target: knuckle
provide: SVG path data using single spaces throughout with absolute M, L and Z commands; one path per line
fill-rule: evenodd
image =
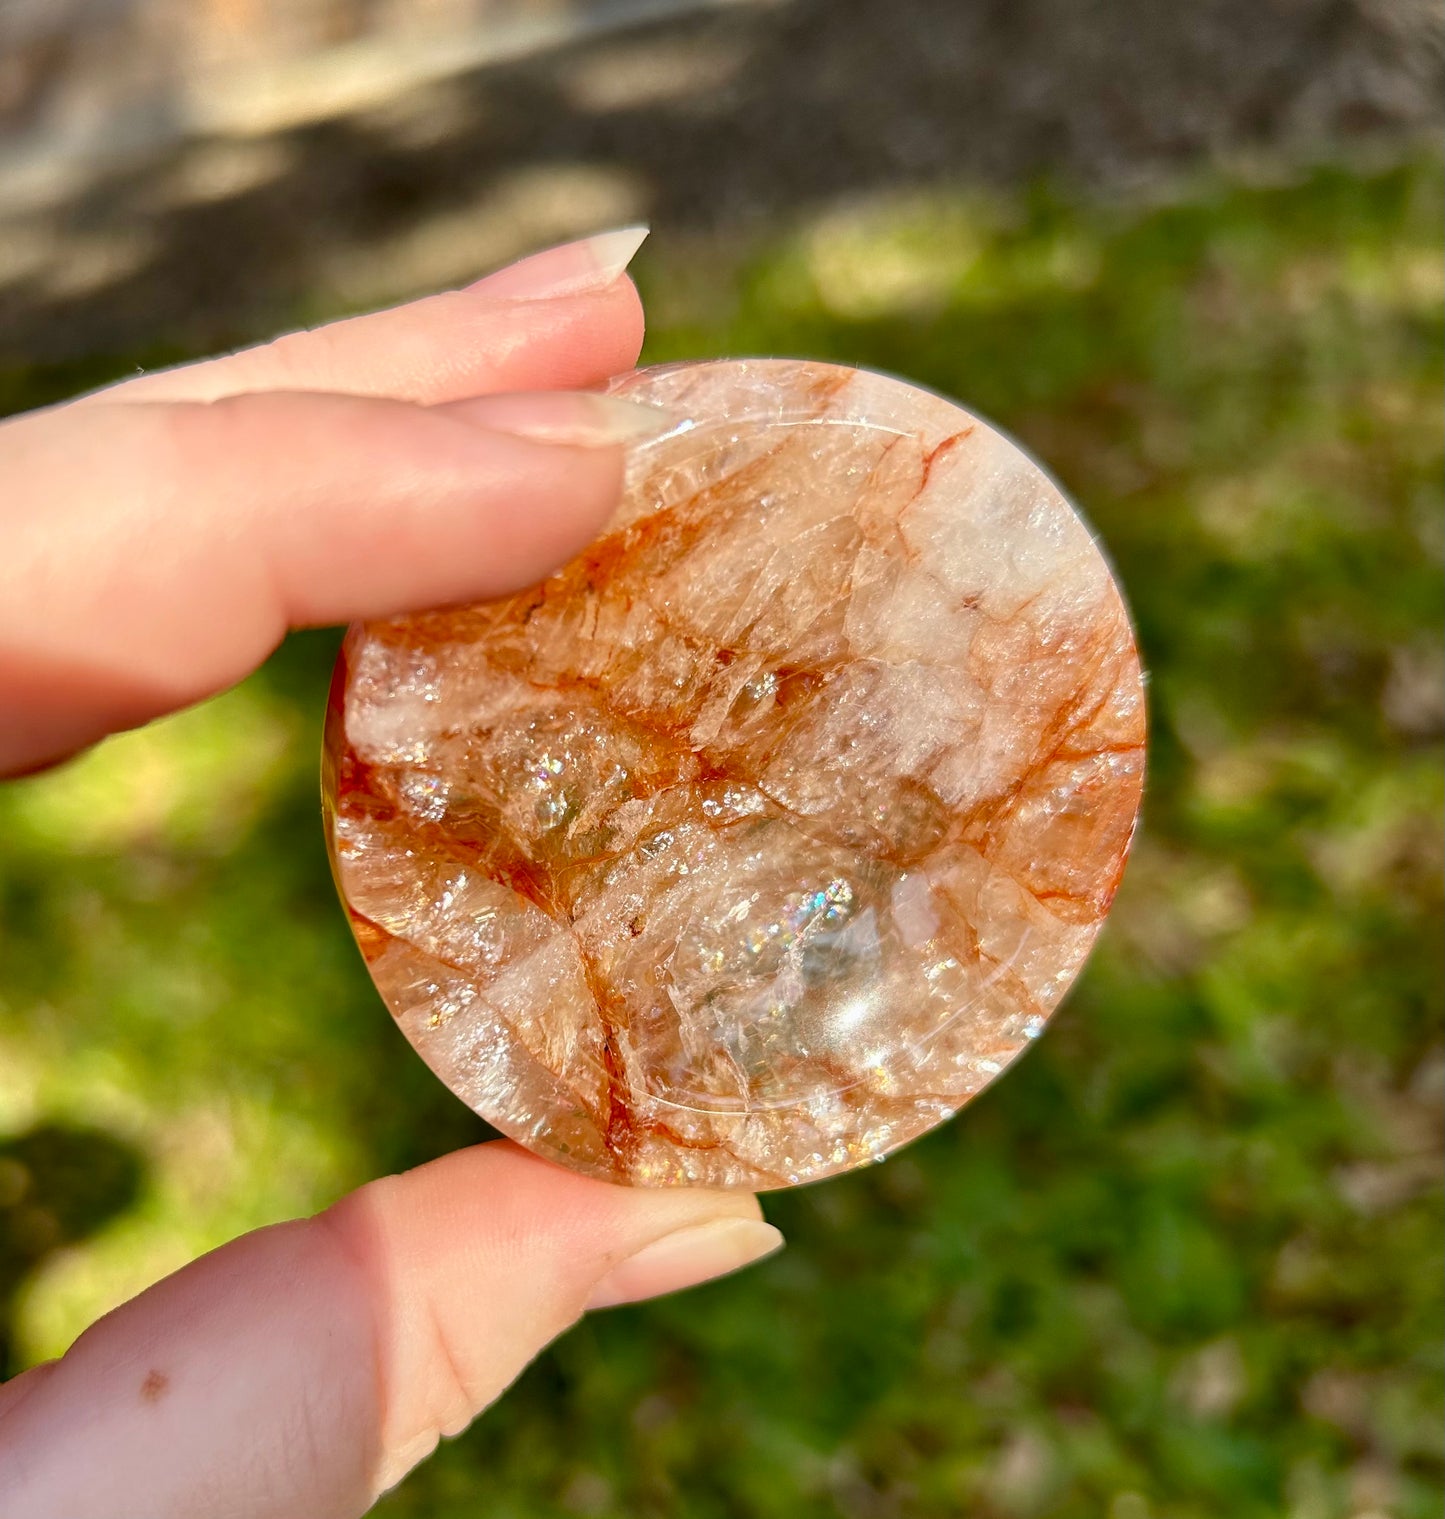
M 345 375 L 341 351 L 345 347 L 338 330 L 342 323 L 310 329 L 301 329 L 276 337 L 252 351 L 256 368 L 265 375 L 267 384 L 278 389 L 287 388 L 288 384 L 300 389 L 341 387 Z

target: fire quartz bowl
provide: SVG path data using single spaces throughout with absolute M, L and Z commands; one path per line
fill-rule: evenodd
M 729 360 L 646 369 L 613 382 L 613 393 L 670 408 L 684 421 L 631 454 L 622 506 L 602 538 L 550 579 L 509 599 L 361 624 L 349 630 L 333 682 L 325 745 L 326 826 L 339 888 L 375 984 L 408 1039 L 446 1085 L 498 1130 L 560 1164 L 615 1182 L 774 1189 L 875 1161 L 953 1114 L 1028 1046 L 1081 968 L 1119 883 L 1141 796 L 1145 721 L 1140 669 L 1125 605 L 1090 534 L 1051 480 L 1011 442 L 954 403 L 884 375 L 806 361 Z

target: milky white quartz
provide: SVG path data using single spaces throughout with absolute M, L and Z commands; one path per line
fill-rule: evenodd
M 412 1044 L 453 1091 L 501 1131 L 555 1161 L 618 1182 L 770 1188 L 816 1179 L 880 1157 L 956 1112 L 1037 1035 L 1082 965 L 1118 885 L 1140 801 L 1146 725 L 1139 665 L 1127 615 L 1104 559 L 1057 486 L 1012 443 L 958 406 L 889 377 L 816 363 L 750 360 L 664 367 L 627 376 L 613 390 L 692 419 L 635 452 L 620 513 L 593 547 L 543 584 L 502 602 L 419 614 L 352 628 L 337 668 L 327 730 L 327 826 L 339 887 L 377 987 Z

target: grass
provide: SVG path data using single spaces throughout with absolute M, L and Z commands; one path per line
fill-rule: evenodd
M 653 313 L 650 358 L 789 352 L 887 368 L 962 398 L 1047 460 L 1089 515 L 1129 591 L 1150 673 L 1153 733 L 1145 826 L 1113 920 L 1086 975 L 1038 1050 L 955 1121 L 877 1169 L 767 1200 L 791 1249 L 740 1279 L 588 1321 L 534 1366 L 504 1402 L 381 1505 L 380 1515 L 508 1519 L 892 1519 L 1206 1519 L 1413 1519 L 1439 1513 L 1442 1482 L 1440 1106 L 1445 1077 L 1440 994 L 1442 649 L 1440 170 L 1428 161 L 1374 169 L 1325 168 L 1267 183 L 1223 177 L 1180 185 L 1168 200 L 1101 205 L 1040 188 L 1010 198 L 941 192 L 847 207 L 707 263 L 649 252 L 639 275 Z M 477 1125 L 404 1050 L 362 972 L 327 879 L 315 799 L 319 721 L 334 636 L 299 636 L 238 691 L 0 795 L 0 1308 L 8 1295 L 14 1365 L 58 1352 L 93 1314 L 233 1232 L 323 1204 L 347 1186 L 474 1138 Z M 100 376 L 40 371 L 0 378 L 0 395 L 19 407 Z

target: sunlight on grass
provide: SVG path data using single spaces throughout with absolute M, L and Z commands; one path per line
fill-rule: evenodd
M 45 846 L 67 851 L 116 852 L 143 845 L 220 852 L 245 834 L 292 763 L 296 728 L 293 712 L 253 687 L 243 687 L 142 729 L 114 737 L 63 767 L 15 785 L 10 796 L 9 821 Z
M 799 239 L 798 258 L 817 299 L 826 310 L 849 320 L 933 310 L 954 293 L 983 253 L 1003 208 L 982 199 L 963 200 L 913 193 L 852 202 L 817 216 Z M 774 299 L 785 293 L 774 286 Z
M 141 1204 L 85 1248 L 58 1251 L 30 1281 L 18 1304 L 17 1337 L 21 1352 L 34 1363 L 63 1353 L 81 1328 L 164 1275 L 249 1228 L 280 1218 L 305 1215 L 332 1201 L 347 1167 L 326 1126 L 291 1119 L 267 1092 L 246 1099 L 230 1091 L 188 1092 L 185 1105 L 112 1103 L 113 1084 L 93 1080 L 93 1073 L 79 1071 L 51 1087 L 47 1111 L 105 1123 L 140 1148 L 152 1164 Z M 122 1068 L 112 1074 L 122 1088 L 129 1073 Z
M 763 1270 L 662 1304 L 592 1318 L 541 1360 L 496 1410 L 381 1504 L 379 1515 L 464 1519 L 483 1501 L 495 1519 L 853 1519 L 896 1514 L 912 1519 L 1421 1519 L 1438 1514 L 1441 1475 L 1439 1106 L 1445 1087 L 1440 997 L 1442 742 L 1441 176 L 1423 162 L 1181 181 L 1166 195 L 1097 202 L 1042 185 L 1010 195 L 943 189 L 840 205 L 729 247 L 644 248 L 638 277 L 653 314 L 648 359 L 787 352 L 889 369 L 957 397 L 1015 433 L 1079 499 L 1127 588 L 1150 675 L 1151 769 L 1141 842 L 1090 970 L 1037 1050 L 957 1120 L 879 1168 L 767 1201 L 791 1248 Z M 98 1127 L 143 1173 L 137 1197 L 65 1243 L 0 1257 L 22 1357 L 55 1353 L 97 1312 L 227 1234 L 322 1205 L 348 1186 L 471 1140 L 479 1128 L 407 1050 L 366 980 L 329 881 L 317 810 L 316 745 L 334 639 L 304 635 L 236 693 L 0 793 L 0 1147 L 49 1123 Z M 380 250 L 367 279 L 395 290 L 409 277 Z M 329 285 L 308 297 L 308 316 L 342 301 Z M 26 396 L 28 381 L 0 375 L 0 394 Z

